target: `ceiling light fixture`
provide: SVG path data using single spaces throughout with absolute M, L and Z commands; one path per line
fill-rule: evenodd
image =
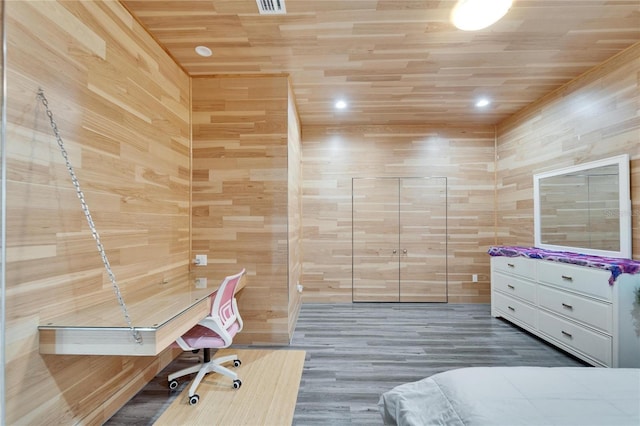
M 335 103 L 335 108 L 338 109 L 345 109 L 347 107 L 347 103 L 343 100 L 340 100 Z
M 513 0 L 458 0 L 451 14 L 451 20 L 457 28 L 466 31 L 473 31 L 485 28 L 493 24 L 503 17 L 511 7 Z
M 490 103 L 489 99 L 483 98 L 477 101 L 475 105 L 476 107 L 480 107 L 480 108 L 488 106 Z
M 204 57 L 208 57 L 212 55 L 212 53 L 211 49 L 205 46 L 200 45 L 195 48 L 195 50 L 197 54 Z

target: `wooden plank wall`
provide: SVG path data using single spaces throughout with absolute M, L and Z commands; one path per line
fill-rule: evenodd
M 530 246 L 534 244 L 533 221 L 533 174 L 626 153 L 631 157 L 631 180 L 633 257 L 640 260 L 640 42 L 625 51 L 532 105 L 501 124 L 498 129 L 497 191 L 497 244 Z
M 290 339 L 292 338 L 302 302 L 302 294 L 297 290 L 297 286 L 302 280 L 302 264 L 303 260 L 302 241 L 302 170 L 301 147 L 301 128 L 294 95 L 290 82 L 288 81 L 288 168 L 288 241 L 289 271 L 288 279 L 289 287 L 288 330 Z
M 288 277 L 299 273 L 296 258 L 300 252 L 290 240 L 295 237 L 297 218 L 290 223 L 288 218 L 290 213 L 289 197 L 295 197 L 294 182 L 298 178 L 296 171 L 289 168 L 289 150 L 295 151 L 296 141 L 289 142 L 289 133 L 296 133 L 294 126 L 289 126 L 289 89 L 287 76 L 215 76 L 192 78 L 193 175 L 192 216 L 192 253 L 208 255 L 209 265 L 199 268 L 230 272 L 247 268 L 248 285 L 238 296 L 239 309 L 245 322 L 245 329 L 235 338 L 238 343 L 273 344 L 286 344 L 290 341 L 289 306 L 290 290 Z M 291 245 L 295 251 L 288 252 Z
M 7 146 L 6 380 L 6 424 L 101 424 L 173 358 L 170 350 L 157 357 L 79 356 L 39 355 L 37 326 L 51 316 L 73 310 L 101 300 L 117 302 L 43 108 L 36 97 L 38 87 L 43 87 L 118 282 L 132 286 L 158 283 L 189 271 L 190 130 L 189 125 L 189 78 L 125 10 L 119 2 L 6 1 L 8 49 Z
M 448 222 L 449 244 L 448 251 L 449 303 L 473 302 L 484 303 L 489 302 L 489 257 L 485 252 L 494 242 L 494 157 L 495 133 L 493 127 L 461 128 L 443 128 L 423 126 L 376 126 L 322 127 L 308 126 L 303 128 L 302 160 L 303 164 L 303 238 L 304 262 L 303 266 L 304 302 L 352 302 L 351 191 L 352 177 L 376 177 L 393 176 L 406 177 L 443 176 L 448 178 Z M 479 283 L 472 283 L 472 274 L 479 274 Z

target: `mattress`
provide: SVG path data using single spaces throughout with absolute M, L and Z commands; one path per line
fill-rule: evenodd
M 535 426 L 551 425 L 600 426 L 612 426 L 617 425 L 640 426 L 640 369 L 616 369 L 581 367 L 474 367 L 446 371 L 418 381 L 400 385 L 381 395 L 378 406 L 385 425 L 413 425 L 428 426 L 432 425 L 465 426 L 481 425 L 504 426 L 528 425 Z

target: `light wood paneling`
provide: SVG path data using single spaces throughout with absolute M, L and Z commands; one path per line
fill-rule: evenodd
M 447 265 L 446 178 L 440 177 L 425 178 L 421 177 L 376 178 L 354 178 L 352 182 L 353 258 L 353 301 L 388 302 L 447 302 Z
M 447 192 L 446 177 L 434 177 L 432 178 L 404 178 L 400 180 L 400 207 L 399 211 L 400 227 L 399 234 L 400 278 L 400 302 L 447 302 Z
M 361 126 L 339 127 L 305 126 L 303 130 L 303 229 L 305 302 L 350 302 L 352 282 L 351 247 L 351 181 L 352 177 L 444 176 L 448 178 L 449 289 L 449 302 L 487 302 L 489 298 L 489 258 L 485 251 L 494 241 L 494 129 L 490 127 L 453 128 L 421 126 Z M 472 283 L 472 274 L 479 274 L 479 283 Z
M 481 31 L 467 32 L 455 29 L 448 19 L 456 0 L 425 1 L 409 0 L 285 0 L 287 15 L 259 15 L 255 0 L 164 1 L 145 0 L 122 0 L 190 74 L 245 74 L 286 72 L 290 74 L 303 125 L 386 124 L 496 124 L 545 94 L 640 40 L 640 7 L 637 0 L 516 0 L 507 15 L 493 26 Z M 494 103 L 480 114 L 473 105 L 480 96 L 492 97 Z M 205 44 L 214 51 L 208 59 L 196 55 L 194 47 Z M 349 111 L 334 111 L 333 104 L 339 97 L 349 101 Z
M 303 297 L 296 287 L 302 282 L 302 265 L 303 261 L 302 242 L 302 171 L 301 148 L 301 128 L 294 95 L 289 81 L 287 85 L 288 95 L 288 185 L 288 242 L 289 272 L 288 276 L 289 288 L 288 330 L 290 339 L 293 335 Z
M 293 117 L 289 117 L 290 108 L 288 78 L 284 76 L 242 77 L 218 77 L 194 78 L 192 82 L 193 134 L 193 186 L 192 249 L 194 254 L 208 254 L 209 264 L 196 270 L 234 271 L 240 267 L 247 268 L 248 286 L 237 300 L 246 326 L 237 337 L 238 343 L 289 343 L 292 326 L 290 316 L 296 317 L 300 301 L 290 300 L 296 285 L 288 281 L 300 274 L 300 251 L 296 241 L 300 220 L 295 214 L 297 203 L 295 181 L 300 177 L 299 169 L 290 167 L 295 164 L 299 142 L 295 137 L 298 125 Z
M 155 284 L 187 274 L 189 254 L 189 78 L 117 2 L 6 1 L 7 56 L 7 202 L 6 325 L 6 420 L 7 424 L 100 424 L 108 417 L 158 371 L 172 359 L 170 351 L 155 357 L 77 356 L 40 355 L 37 326 L 55 315 L 71 312 L 102 301 L 117 302 L 45 114 L 35 94 L 40 86 L 44 90 L 118 282 L 133 287 Z
M 296 156 L 286 76 L 274 87 L 272 79 L 236 78 L 236 85 L 194 88 L 193 93 L 204 97 L 202 109 L 193 109 L 194 134 L 199 131 L 198 168 L 189 164 L 189 78 L 117 2 L 6 1 L 8 75 L 6 373 L 6 423 L 100 423 L 172 358 L 170 350 L 155 358 L 43 356 L 38 353 L 36 329 L 43 319 L 114 298 L 41 106 L 34 97 L 38 86 L 45 89 L 118 280 L 134 286 L 171 279 L 188 271 L 189 251 L 209 253 L 210 267 L 222 275 L 247 266 L 250 285 L 244 295 L 252 328 L 238 336 L 252 342 L 288 342 L 297 305 L 290 281 L 296 276 L 296 259 L 304 252 L 305 301 L 349 301 L 351 289 L 350 181 L 352 176 L 449 176 L 449 301 L 488 301 L 488 259 L 483 249 L 494 243 L 493 212 L 493 127 L 398 125 L 391 126 L 313 127 L 305 124 L 335 122 L 364 123 L 494 122 L 639 39 L 637 0 L 612 3 L 539 2 L 517 7 L 499 27 L 472 34 L 436 30 L 445 18 L 428 20 L 430 42 L 412 42 L 417 35 L 388 33 L 413 27 L 405 20 L 429 5 L 398 2 L 316 2 L 326 15 L 306 14 L 303 8 L 312 2 L 290 0 L 291 14 L 283 21 L 253 16 L 254 0 L 208 2 L 126 2 L 145 10 L 138 17 L 167 34 L 173 56 L 179 51 L 205 66 L 193 72 L 290 72 L 303 126 L 303 245 L 293 254 L 295 189 L 290 160 Z M 638 45 L 501 124 L 498 168 L 498 241 L 505 244 L 532 244 L 531 175 L 535 172 L 625 152 L 631 153 L 633 213 L 640 209 L 638 81 L 640 49 Z M 217 21 L 190 34 L 219 32 L 212 59 L 194 58 L 189 40 L 180 47 L 171 40 L 171 7 L 185 25 L 197 24 L 201 8 L 212 8 Z M 471 110 L 470 103 L 479 87 L 494 87 L 502 102 L 482 117 Z M 367 115 L 339 114 L 328 108 L 338 93 L 354 97 L 349 111 Z M 189 181 L 192 175 L 198 190 L 193 202 L 193 246 L 189 246 Z M 634 253 L 640 250 L 638 215 L 634 215 Z M 268 66 L 256 66 L 244 47 L 253 47 L 250 55 L 259 54 Z M 407 48 L 422 58 L 417 62 L 399 54 Z M 333 29 L 354 35 L 352 39 L 325 33 Z M 481 283 L 471 283 L 471 273 L 479 273 Z M 291 42 L 268 37 L 285 33 Z M 380 20 L 382 9 L 393 12 Z M 401 47 L 386 43 L 397 38 Z
M 353 301 L 360 302 L 398 302 L 400 293 L 399 272 L 399 182 L 397 178 L 390 179 L 374 177 L 372 178 L 355 178 L 352 182 L 352 223 L 353 258 Z
M 631 157 L 631 180 L 633 257 L 640 260 L 640 159 L 640 51 L 640 42 L 618 56 L 593 69 L 588 73 L 530 106 L 498 127 L 497 194 L 497 240 L 498 244 L 531 246 L 534 242 L 533 225 L 533 174 L 626 153 Z

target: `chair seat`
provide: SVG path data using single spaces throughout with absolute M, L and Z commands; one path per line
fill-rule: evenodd
M 196 349 L 209 348 L 221 348 L 225 347 L 224 340 L 219 335 L 209 328 L 197 324 L 184 334 L 182 337 L 185 343 L 189 346 Z M 238 323 L 236 322 L 227 329 L 231 337 L 235 336 L 240 328 Z M 173 347 L 179 347 L 174 341 Z

